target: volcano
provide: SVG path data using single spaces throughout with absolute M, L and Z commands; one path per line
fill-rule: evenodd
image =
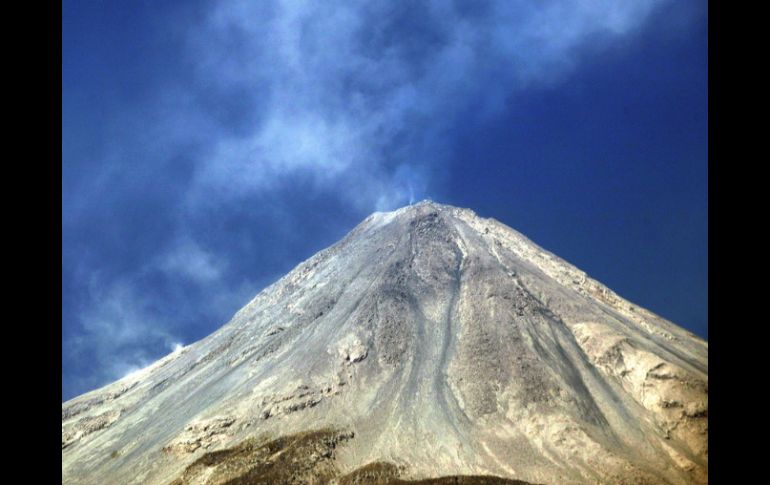
M 337 243 L 311 257 L 263 291 L 209 337 L 178 350 L 130 376 L 62 404 L 62 483 L 78 484 L 395 483 L 695 484 L 708 483 L 708 342 L 630 302 L 499 221 L 478 217 L 473 211 L 425 201 L 390 212 L 372 214 Z

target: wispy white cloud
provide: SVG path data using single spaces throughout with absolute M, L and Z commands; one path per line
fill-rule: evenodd
M 88 350 L 95 354 L 100 375 L 94 382 L 102 383 L 146 364 L 177 346 L 179 321 L 158 310 L 141 277 L 159 273 L 179 284 L 193 285 L 208 297 L 198 304 L 231 312 L 238 302 L 246 302 L 261 285 L 235 277 L 230 255 L 203 246 L 189 226 L 200 209 L 238 205 L 258 194 L 268 201 L 271 193 L 300 179 L 362 213 L 393 208 L 424 198 L 441 189 L 441 177 L 450 145 L 446 132 L 463 121 L 460 114 L 471 112 L 478 119 L 495 119 L 510 96 L 534 86 L 562 82 L 587 54 L 593 55 L 633 34 L 662 0 L 615 1 L 473 2 L 253 1 L 210 2 L 201 18 L 182 29 L 186 51 L 182 54 L 194 78 L 159 90 L 152 104 L 116 120 L 108 161 L 90 186 L 65 197 L 64 224 L 72 224 L 95 199 L 108 195 L 119 179 L 125 182 L 128 165 L 133 186 L 145 185 L 183 154 L 190 162 L 189 172 L 170 183 L 181 196 L 170 200 L 176 215 L 168 244 L 160 245 L 155 259 L 111 280 L 95 279 L 79 320 L 83 331 L 65 342 L 65 352 Z M 210 103 L 227 102 L 225 122 Z
M 159 268 L 173 278 L 186 279 L 194 283 L 207 284 L 218 282 L 226 269 L 226 262 L 211 253 L 204 250 L 200 245 L 189 237 L 175 243 L 171 249 L 164 253 L 156 263 Z
M 98 274 L 92 274 L 90 279 L 88 304 L 80 316 L 81 331 L 77 335 L 63 341 L 63 352 L 72 356 L 88 353 L 92 366 L 92 371 L 79 386 L 87 388 L 117 379 L 148 365 L 157 358 L 156 353 L 158 348 L 171 348 L 176 340 L 169 332 L 168 325 L 157 312 L 151 311 L 147 298 L 132 281 L 126 280 L 104 282 Z
M 71 359 L 85 358 L 89 363 L 89 373 L 78 378 L 78 382 L 69 382 L 67 386 L 83 391 L 121 378 L 147 366 L 168 352 L 175 352 L 184 347 L 185 321 L 195 318 L 198 312 L 211 315 L 227 315 L 249 300 L 265 282 L 246 280 L 234 283 L 222 278 L 227 268 L 222 261 L 190 239 L 183 239 L 170 246 L 161 256 L 129 274 L 113 279 L 105 278 L 99 271 L 89 274 L 88 294 L 79 317 L 80 332 L 63 340 L 63 352 Z M 151 290 L 146 278 L 160 275 L 171 279 L 174 286 L 191 285 L 201 293 L 210 295 L 204 308 L 186 308 L 185 296 L 170 299 L 165 302 L 170 308 L 158 308 L 158 300 Z M 181 304 L 182 308 L 172 307 Z
M 364 2 L 242 1 L 215 3 L 202 23 L 189 31 L 190 60 L 195 64 L 199 85 L 242 93 L 244 105 L 258 111 L 257 121 L 235 135 L 223 130 L 211 138 L 212 152 L 198 167 L 189 195 L 189 203 L 211 202 L 210 193 L 217 193 L 217 201 L 271 190 L 275 185 L 297 175 L 309 176 L 316 184 L 363 208 L 390 208 L 407 203 L 416 189 L 428 190 L 424 183 L 412 183 L 399 175 L 395 167 L 412 167 L 407 171 L 428 173 L 440 170 L 443 131 L 457 121 L 456 114 L 472 105 L 485 117 L 497 113 L 508 95 L 537 83 L 553 83 L 564 77 L 580 60 L 581 49 L 609 44 L 640 27 L 658 0 L 630 2 L 597 1 L 591 2 L 556 1 L 529 3 L 503 1 L 477 3 L 478 13 L 464 12 L 461 2 L 379 3 Z M 418 33 L 399 30 L 406 15 L 413 15 L 426 39 L 409 39 Z

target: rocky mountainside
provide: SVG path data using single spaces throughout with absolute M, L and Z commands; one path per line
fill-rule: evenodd
M 167 356 L 139 372 L 62 404 L 62 482 L 68 484 L 402 483 L 443 483 L 644 484 L 699 484 L 708 482 L 708 343 L 685 330 L 629 302 L 569 264 L 499 222 L 478 217 L 471 211 L 426 201 L 391 212 L 372 214 L 338 243 L 316 254 L 259 294 L 214 334 Z

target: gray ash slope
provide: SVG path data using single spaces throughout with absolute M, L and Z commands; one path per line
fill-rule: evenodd
M 697 336 L 627 301 L 582 272 L 501 223 L 479 217 L 471 211 L 426 201 L 391 212 L 372 214 L 338 243 L 316 254 L 262 292 L 213 335 L 173 353 L 139 372 L 62 404 L 62 479 L 64 483 L 169 483 L 206 452 L 232 447 L 250 437 L 268 439 L 321 428 L 349 430 L 356 436 L 334 452 L 334 465 L 342 474 L 376 461 L 396 464 L 407 479 L 445 475 L 493 475 L 539 483 L 708 483 L 708 344 Z M 218 483 L 216 477 L 204 474 L 196 483 Z

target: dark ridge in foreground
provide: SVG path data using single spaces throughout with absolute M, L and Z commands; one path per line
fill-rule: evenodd
M 246 440 L 231 448 L 206 453 L 186 468 L 180 477 L 173 481 L 170 485 L 185 485 L 197 482 L 205 476 L 217 476 L 221 485 L 293 484 L 376 485 L 418 484 L 431 485 L 455 484 L 460 485 L 532 485 L 527 482 L 491 476 L 447 476 L 417 480 L 408 480 L 399 478 L 403 470 L 392 463 L 384 462 L 374 462 L 341 476 L 336 465 L 336 447 L 355 437 L 353 432 L 323 429 L 281 437 L 267 441 L 254 438 Z
M 399 468 L 389 462 L 375 462 L 360 468 L 336 480 L 335 483 L 341 485 L 389 485 L 410 484 L 433 485 L 534 485 L 527 482 L 493 476 L 454 475 L 418 480 L 398 479 Z

